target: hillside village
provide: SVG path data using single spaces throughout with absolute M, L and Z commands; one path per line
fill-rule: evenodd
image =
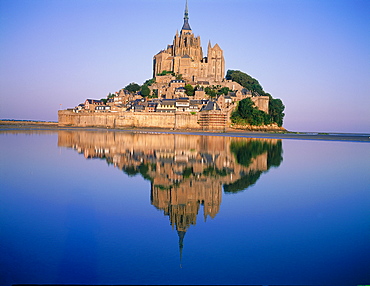
M 185 85 L 188 83 L 184 80 L 179 80 L 174 76 L 166 75 L 164 76 L 156 76 L 154 84 L 150 88 L 152 93 L 158 93 L 158 97 L 152 98 L 142 96 L 140 92 L 130 92 L 124 89 L 124 88 L 113 94 L 108 95 L 106 100 L 86 99 L 85 102 L 80 104 L 73 109 L 74 113 L 93 112 L 110 112 L 114 113 L 127 112 L 187 112 L 196 113 L 204 111 L 216 111 L 228 113 L 236 107 L 236 103 L 245 98 L 250 98 L 259 109 L 268 113 L 268 104 L 269 98 L 266 96 L 260 96 L 244 88 L 239 84 L 230 80 L 225 80 L 222 82 L 218 82 L 217 88 L 227 87 L 226 95 L 224 93 L 217 95 L 213 98 L 204 91 L 206 87 L 212 87 L 209 82 L 202 82 L 190 83 L 194 89 L 194 96 L 187 96 Z

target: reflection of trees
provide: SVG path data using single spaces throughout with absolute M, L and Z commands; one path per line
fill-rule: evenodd
M 256 157 L 264 153 L 268 154 L 267 155 L 267 170 L 271 167 L 277 167 L 281 164 L 282 160 L 282 144 L 280 140 L 274 144 L 264 141 L 232 141 L 230 145 L 230 150 L 233 152 L 238 163 L 244 166 L 249 166 Z M 255 184 L 260 177 L 263 172 L 260 170 L 250 170 L 247 174 L 243 174 L 240 179 L 232 183 L 224 185 L 224 193 L 236 193 L 242 191 L 246 189 L 250 186 Z
M 57 145 L 73 148 L 88 158 L 99 158 L 121 170 L 130 177 L 138 175 L 151 182 L 151 204 L 170 218 L 170 224 L 178 231 L 180 252 L 182 251 L 184 236 L 190 225 L 195 225 L 199 211 L 203 207 L 203 216 L 205 220 L 209 217 L 214 218 L 219 212 L 222 196 L 222 190 L 226 193 L 237 193 L 256 183 L 260 176 L 270 168 L 279 166 L 282 161 L 282 147 L 281 140 L 268 139 L 235 138 L 220 136 L 181 135 L 169 134 L 165 135 L 139 134 L 120 132 L 107 132 L 103 133 L 91 132 L 76 132 L 60 131 Z
M 232 141 L 230 145 L 230 149 L 234 154 L 238 163 L 244 166 L 248 166 L 252 163 L 252 159 L 256 158 L 257 156 L 266 152 L 267 154 L 267 161 L 268 168 L 272 166 L 279 166 L 282 160 L 282 144 L 280 140 L 277 140 L 276 144 L 271 144 L 271 142 L 252 140 L 254 141 Z
M 143 178 L 147 180 L 152 181 L 152 179 L 148 174 L 149 171 L 151 170 L 155 170 L 155 165 L 153 164 L 145 164 L 143 163 L 138 166 L 124 166 L 122 167 L 122 171 L 126 174 L 131 177 L 138 175 L 136 174 L 141 174 Z
M 283 155 L 282 157 L 283 152 L 282 147 L 282 142 L 281 140 L 277 140 L 276 144 L 268 146 L 267 159 L 268 168 L 273 167 L 279 167 L 281 163 L 283 160 Z
M 225 194 L 226 193 L 236 193 L 244 190 L 250 186 L 255 184 L 260 177 L 262 173 L 262 171 L 251 171 L 243 176 L 238 180 L 230 184 L 226 184 L 223 186 Z

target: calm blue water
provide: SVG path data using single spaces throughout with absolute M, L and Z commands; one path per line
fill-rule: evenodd
M 0 172 L 0 285 L 25 284 L 207 284 L 292 285 L 358 285 L 370 283 L 370 147 L 369 143 L 234 138 L 191 135 L 138 134 L 119 132 L 0 132 L 1 155 Z

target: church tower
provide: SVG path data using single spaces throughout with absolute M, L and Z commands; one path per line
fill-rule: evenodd
M 223 50 L 220 48 L 218 44 L 217 44 L 212 48 L 211 44 L 209 42 L 207 58 L 208 66 L 208 76 L 214 78 L 216 82 L 217 81 L 221 81 L 224 77 L 225 71 L 225 66 L 223 54 Z
M 214 81 L 219 82 L 223 80 L 225 71 L 224 63 L 223 52 L 217 44 L 213 48 L 209 45 L 208 52 L 208 57 L 203 57 L 200 36 L 195 37 L 190 26 L 189 22 L 188 1 L 186 1 L 184 16 L 184 22 L 180 33 L 176 32 L 172 45 L 168 45 L 166 49 L 159 52 L 153 59 L 153 78 L 165 71 L 169 71 L 177 74 L 181 74 L 183 78 L 189 82 L 196 84 L 197 81 Z
M 192 61 L 201 61 L 203 57 L 203 54 L 200 41 L 200 37 L 195 37 L 190 27 L 188 13 L 188 6 L 186 0 L 186 4 L 184 16 L 184 23 L 182 28 L 180 34 L 176 33 L 173 43 L 173 56 L 178 57 L 182 57 L 189 56 Z

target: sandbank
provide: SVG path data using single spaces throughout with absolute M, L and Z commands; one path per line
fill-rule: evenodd
M 183 134 L 194 135 L 217 136 L 242 137 L 251 138 L 291 139 L 300 140 L 314 140 L 337 141 L 360 142 L 370 143 L 370 134 L 354 133 L 339 133 L 305 132 L 275 132 L 247 131 L 229 128 L 225 132 L 194 130 L 186 129 L 178 130 L 155 128 L 115 128 L 117 129 L 94 127 L 66 127 L 58 126 L 58 122 L 35 121 L 23 120 L 0 120 L 0 132 L 13 131 L 51 131 L 55 132 L 63 130 L 66 131 L 91 131 L 100 132 L 104 131 L 121 132 L 130 132 L 148 134 Z

